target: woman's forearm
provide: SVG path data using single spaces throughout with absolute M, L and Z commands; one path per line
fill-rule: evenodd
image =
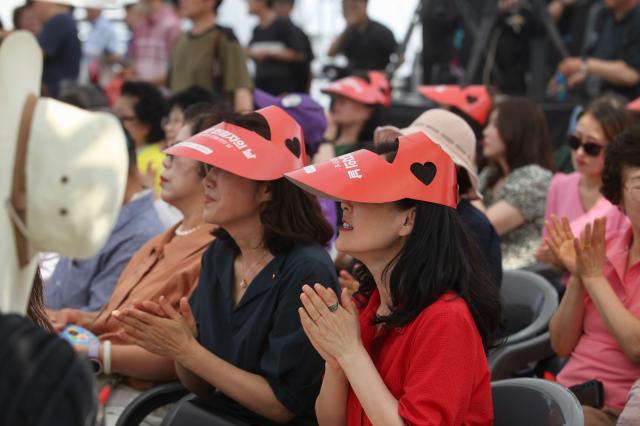
M 112 345 L 111 352 L 111 368 L 112 372 L 125 376 L 143 380 L 164 381 L 175 380 L 176 376 L 173 361 L 169 358 L 162 357 L 154 354 L 138 346 L 132 345 Z
M 562 357 L 569 356 L 577 344 L 583 332 L 584 300 L 586 292 L 582 284 L 576 277 L 572 276 L 567 285 L 567 289 L 558 309 L 550 321 L 549 328 L 551 343 L 552 348 L 556 354 Z
M 352 388 L 363 408 L 367 416 L 374 426 L 384 426 L 405 425 L 399 414 L 399 407 L 398 400 L 394 397 L 386 386 L 369 355 L 363 347 L 359 351 L 344 358 L 339 360 L 341 366 Z
M 347 424 L 347 401 L 349 386 L 348 382 L 342 370 L 331 367 L 327 364 L 325 367 L 325 372 L 319 396 L 316 401 L 315 408 L 318 422 L 320 426 L 341 426 Z
M 636 318 L 623 304 L 617 296 L 604 276 L 596 278 L 590 278 L 585 280 L 585 285 L 597 311 L 609 331 L 618 343 L 627 357 L 634 363 L 640 363 L 640 319 Z
M 185 349 L 182 355 L 175 359 L 181 365 L 229 397 L 248 409 L 275 422 L 286 423 L 295 417 L 276 397 L 272 389 L 264 377 L 238 368 L 213 354 L 194 340 L 191 346 Z
M 181 383 L 190 391 L 195 394 L 204 399 L 206 399 L 212 386 L 208 383 L 192 372 L 184 367 L 180 363 L 175 362 L 175 369 L 178 377 Z
M 87 311 L 75 310 L 71 310 L 70 314 L 70 318 L 74 320 L 69 322 L 81 326 L 85 328 L 89 328 L 97 318 L 99 314 L 99 311 L 93 311 L 95 312 Z

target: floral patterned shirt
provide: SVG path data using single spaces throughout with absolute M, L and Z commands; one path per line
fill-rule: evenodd
M 507 175 L 503 185 L 495 190 L 488 190 L 487 183 L 489 178 L 496 170 L 489 166 L 482 170 L 479 176 L 479 190 L 483 194 L 485 206 L 489 208 L 494 204 L 503 200 L 520 211 L 525 219 L 525 223 L 501 236 L 501 242 L 503 269 L 515 269 L 529 266 L 535 262 L 535 253 L 538 247 L 544 223 L 544 215 L 547 195 L 552 175 L 550 171 L 538 165 L 527 165 L 514 170 Z

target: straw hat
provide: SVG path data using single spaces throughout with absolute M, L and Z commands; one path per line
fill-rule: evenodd
M 26 31 L 17 31 L 7 37 L 0 46 L 0 141 L 2 148 L 0 161 L 0 311 L 25 313 L 36 266 L 35 254 L 40 251 L 49 251 L 73 258 L 86 258 L 95 254 L 105 243 L 117 218 L 124 192 L 128 165 L 125 136 L 117 119 L 108 113 L 91 113 L 49 98 L 39 98 L 43 56 L 34 36 Z

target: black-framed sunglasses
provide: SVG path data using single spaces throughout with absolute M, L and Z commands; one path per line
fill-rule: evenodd
M 597 157 L 601 152 L 604 147 L 596 143 L 590 142 L 583 143 L 581 139 L 575 135 L 569 135 L 567 141 L 568 145 L 572 150 L 576 151 L 582 146 L 583 149 L 586 155 L 594 157 Z

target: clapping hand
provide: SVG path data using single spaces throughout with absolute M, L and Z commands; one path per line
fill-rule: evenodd
M 567 218 L 563 216 L 562 222 L 553 214 L 550 219 L 544 223 L 549 236 L 544 240 L 556 259 L 557 258 L 561 265 L 573 275 L 577 275 L 576 262 L 576 254 L 574 244 L 574 237 Z
M 577 274 L 585 284 L 589 279 L 604 277 L 604 265 L 606 258 L 606 216 L 595 220 L 593 225 L 587 224 L 579 239 L 574 239 L 574 245 L 576 256 L 576 266 Z
M 303 292 L 300 297 L 304 308 L 299 308 L 299 313 L 302 325 L 313 346 L 331 367 L 340 368 L 340 359 L 362 346 L 360 332 L 358 312 L 352 301 L 349 292 L 342 291 L 342 301 L 340 302 L 333 290 L 326 288 L 317 283 L 313 288 L 307 285 L 303 286 Z
M 180 302 L 180 312 L 176 311 L 167 301 L 164 297 L 160 297 L 158 305 L 151 302 L 138 302 L 134 307 L 113 311 L 112 315 L 119 321 L 123 329 L 120 336 L 129 343 L 137 345 L 149 351 L 158 355 L 176 359 L 187 351 L 190 344 L 195 342 L 195 321 L 186 298 L 182 298 Z

